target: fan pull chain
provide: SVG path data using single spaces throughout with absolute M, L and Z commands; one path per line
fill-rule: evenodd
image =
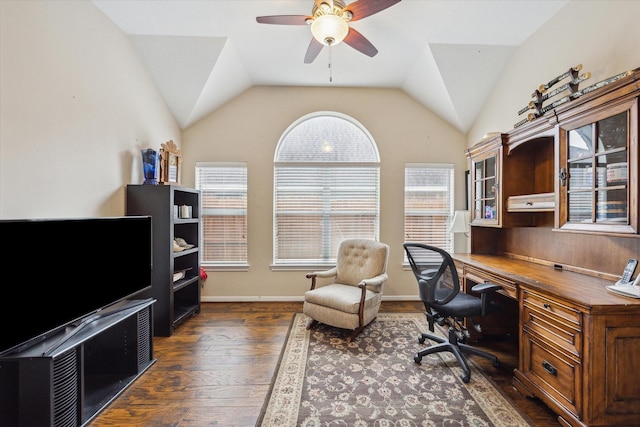
M 332 48 L 331 50 L 331 45 L 333 45 L 332 40 L 326 40 L 328 41 L 329 51 L 329 83 L 333 82 L 333 71 L 331 68 L 331 54 Z
M 329 61 L 328 65 L 329 71 L 329 82 L 332 82 L 332 44 L 329 44 Z

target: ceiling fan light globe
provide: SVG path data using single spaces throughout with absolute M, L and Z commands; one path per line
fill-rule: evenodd
M 326 15 L 322 15 L 314 19 L 311 25 L 311 31 L 314 38 L 319 42 L 325 45 L 335 45 L 343 41 L 349 31 L 349 27 L 346 21 L 337 15 L 330 14 Z

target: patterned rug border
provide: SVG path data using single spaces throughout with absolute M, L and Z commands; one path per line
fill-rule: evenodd
M 312 331 L 305 329 L 309 318 L 302 313 L 293 313 L 291 322 L 263 405 L 255 426 L 260 427 L 270 426 L 268 417 L 271 409 L 275 405 L 282 407 L 282 401 L 275 403 L 273 399 L 273 393 L 284 376 L 288 377 L 303 378 L 305 374 L 308 345 Z M 437 353 L 454 375 L 457 381 L 466 388 L 483 412 L 492 418 L 493 426 L 498 427 L 512 427 L 513 424 L 500 423 L 495 413 L 496 405 L 489 405 L 488 394 L 496 397 L 503 403 L 499 406 L 512 408 L 514 417 L 518 418 L 516 426 L 534 426 L 534 424 L 484 371 L 472 360 L 468 360 L 469 367 L 472 373 L 472 378 L 469 384 L 463 383 L 460 377 L 462 371 L 453 355 L 449 353 Z M 399 319 L 413 320 L 417 326 L 417 331 L 427 331 L 428 327 L 424 313 L 379 313 L 377 320 L 381 321 Z M 287 386 L 285 401 L 300 401 L 303 381 L 295 381 L 298 386 L 294 388 Z M 289 419 L 297 419 L 299 406 L 289 405 Z M 436 331 L 444 336 L 445 332 L 436 325 Z M 282 363 L 287 355 L 289 359 L 285 367 Z M 366 336 L 367 327 L 361 333 L 360 337 Z M 416 336 L 416 350 L 419 349 Z M 279 423 L 277 427 L 287 427 Z M 263 425 L 266 420 L 267 424 Z
M 295 325 L 296 318 L 303 313 L 292 313 L 291 319 L 289 327 L 275 368 L 274 373 L 271 379 L 269 388 L 268 390 L 259 415 L 256 422 L 255 427 L 260 427 L 262 423 L 266 413 L 267 408 L 268 408 L 279 373 L 283 359 L 286 355 L 290 337 Z

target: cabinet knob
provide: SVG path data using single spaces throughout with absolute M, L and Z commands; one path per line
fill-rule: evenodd
M 549 309 L 551 309 L 551 305 L 547 303 L 545 303 L 543 304 L 544 308 Z

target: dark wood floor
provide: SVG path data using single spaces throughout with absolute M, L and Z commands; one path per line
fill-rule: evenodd
M 92 421 L 90 427 L 109 426 L 146 426 L 203 427 L 207 426 L 242 427 L 254 426 L 263 404 L 294 312 L 302 312 L 302 303 L 202 303 L 202 312 L 177 328 L 172 337 L 154 337 L 154 356 L 158 360 L 150 368 Z M 491 377 L 503 390 L 538 426 L 553 427 L 560 426 L 554 414 L 538 400 L 523 397 L 511 385 L 512 371 L 517 365 L 517 345 L 511 339 L 487 343 L 488 349 L 499 357 L 502 366 L 496 370 L 481 358 L 473 359 L 492 373 Z M 391 312 L 422 312 L 422 305 L 417 302 L 383 302 L 381 310 Z

